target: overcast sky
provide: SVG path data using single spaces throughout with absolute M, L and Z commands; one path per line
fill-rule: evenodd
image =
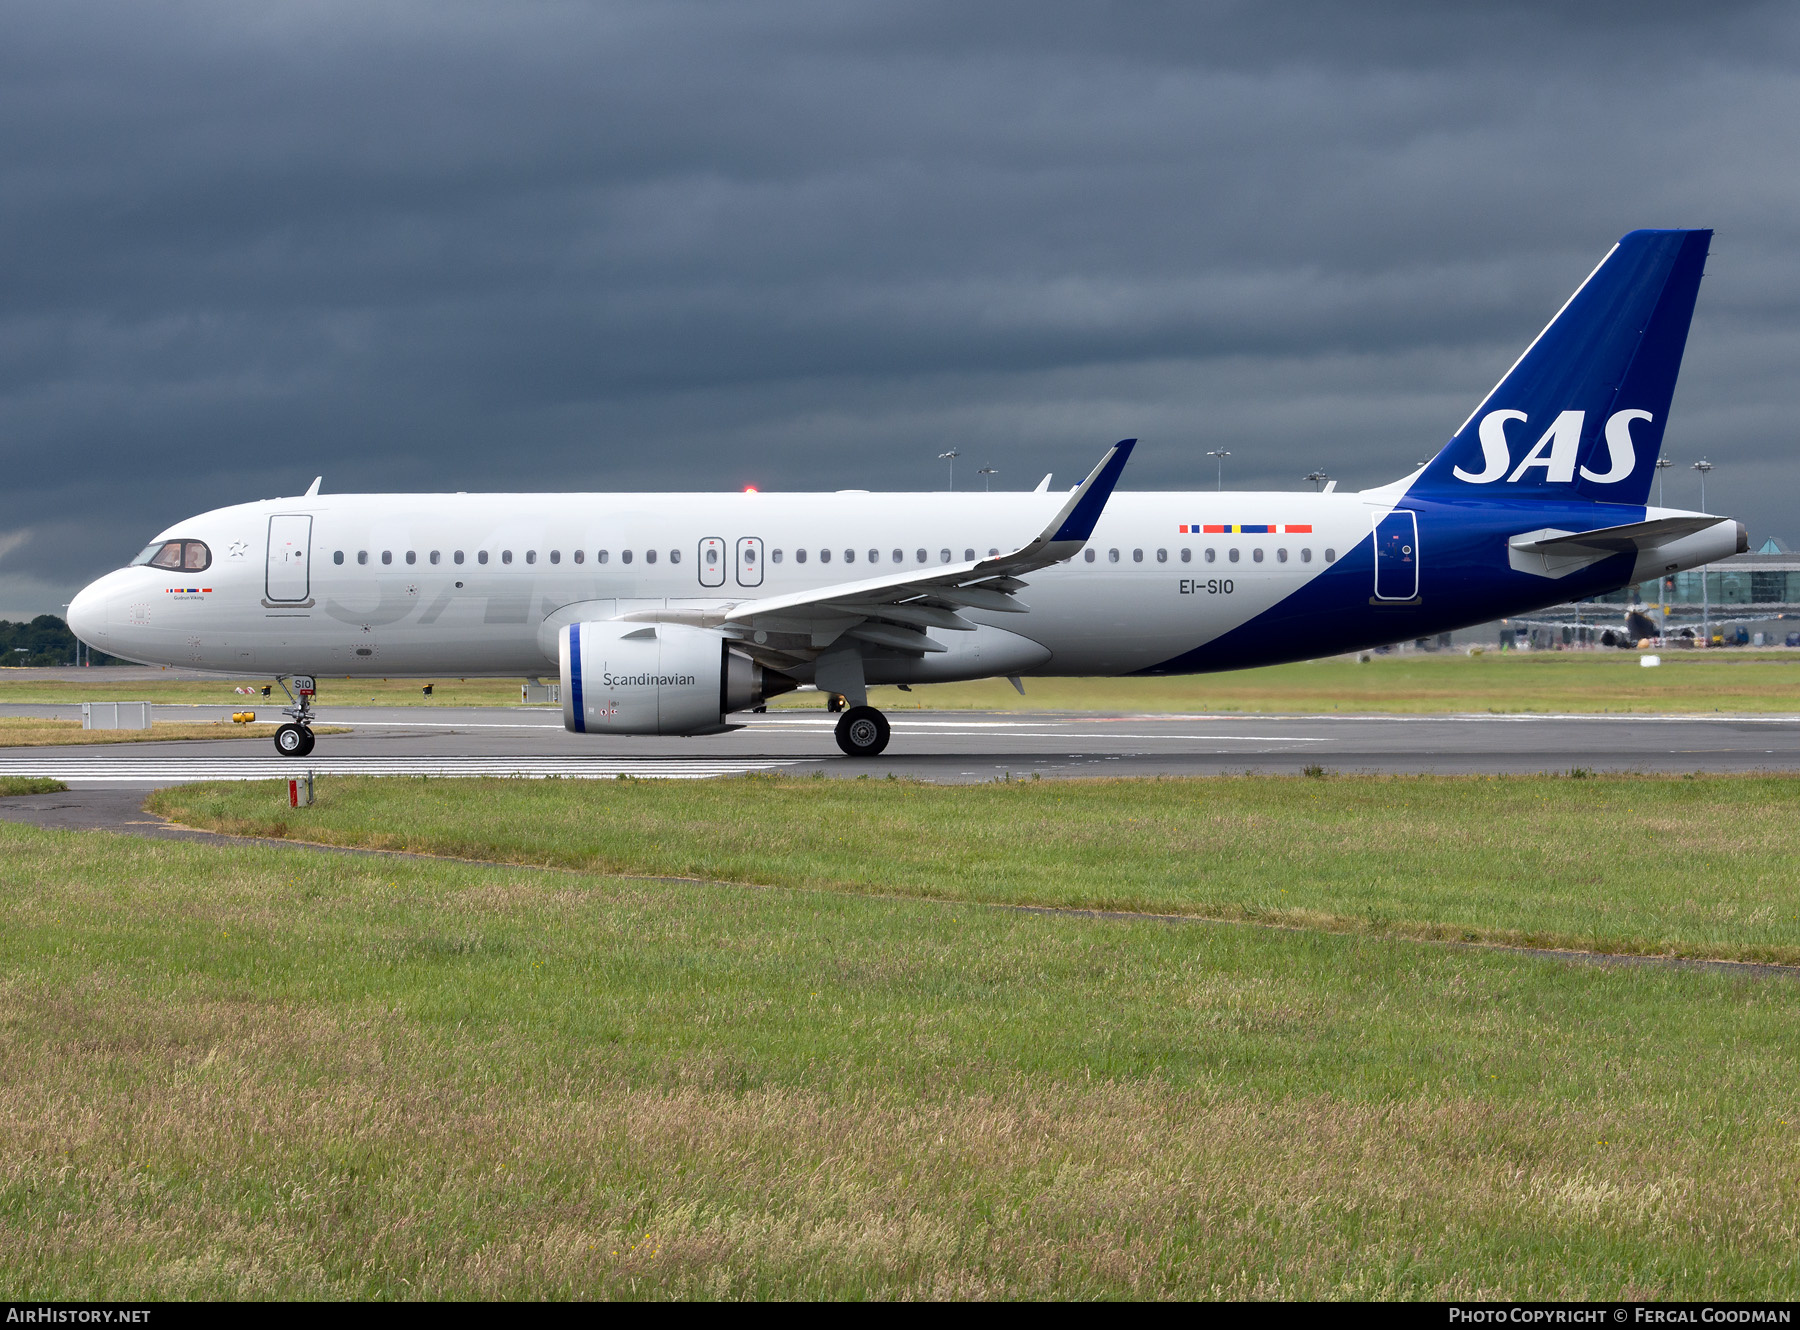
M 1012 4 L 379 2 L 0 3 L 0 617 L 50 612 L 185 513 L 300 490 L 319 472 L 327 489 L 942 488 L 952 446 L 962 489 L 992 465 L 1003 488 L 1073 483 L 1113 439 L 1140 436 L 1126 488 L 1212 487 L 1211 448 L 1228 448 L 1227 488 L 1296 488 L 1317 467 L 1351 487 L 1391 480 L 1436 450 L 1620 233 L 1639 226 L 1717 229 L 1667 438 L 1671 504 L 1699 505 L 1691 460 L 1709 456 L 1708 508 L 1800 540 L 1800 236 L 1800 7 L 1725 3 Z

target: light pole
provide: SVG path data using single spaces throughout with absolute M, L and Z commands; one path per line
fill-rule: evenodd
M 1329 475 L 1321 470 L 1315 470 L 1307 475 L 1302 479 L 1315 483 L 1316 492 L 1322 490 L 1325 483 L 1330 480 Z
M 1655 464 L 1657 477 L 1659 500 L 1658 507 L 1666 507 L 1664 496 L 1663 473 L 1675 464 L 1665 457 L 1659 457 Z
M 984 477 L 984 491 L 991 489 L 991 476 L 999 473 L 997 468 L 988 467 L 980 469 L 979 474 Z
M 1709 574 L 1706 566 L 1702 565 L 1701 569 L 1703 604 L 1703 646 L 1709 648 L 1711 644 L 1710 625 Z M 1691 466 L 1700 475 L 1700 505 L 1702 513 L 1706 511 L 1705 488 L 1706 475 L 1713 468 L 1711 463 L 1703 458 Z
M 953 493 L 954 487 L 954 461 L 959 455 L 958 451 L 952 450 L 938 454 L 939 460 L 946 460 L 949 465 L 949 488 Z
M 1224 459 L 1232 455 L 1229 450 L 1210 450 L 1205 454 L 1218 460 L 1218 489 L 1222 492 L 1222 475 Z

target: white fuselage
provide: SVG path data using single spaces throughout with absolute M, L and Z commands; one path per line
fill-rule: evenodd
M 103 651 L 137 660 L 223 671 L 341 675 L 534 675 L 557 669 L 554 625 L 655 609 L 705 609 L 1013 550 L 1036 535 L 1067 497 L 1061 492 L 1021 494 L 829 493 L 346 495 L 263 501 L 214 510 L 172 526 L 157 538 L 204 541 L 211 564 L 194 572 L 139 565 L 112 572 L 83 591 L 68 616 L 80 636 Z M 968 612 L 966 617 L 1041 646 L 1029 674 L 1104 675 L 1144 670 L 1203 644 L 1292 595 L 1370 533 L 1402 493 L 1392 488 L 1358 494 L 1256 493 L 1116 493 L 1081 556 L 1028 576 L 1027 613 Z M 1009 673 L 996 659 L 943 661 L 931 678 Z M 1273 528 L 1267 533 L 1181 531 L 1253 524 Z

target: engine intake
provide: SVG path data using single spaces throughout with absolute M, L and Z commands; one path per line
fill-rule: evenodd
M 578 733 L 689 735 L 715 733 L 732 728 L 724 719 L 732 712 L 749 709 L 798 686 L 794 679 L 766 668 L 736 650 L 722 634 L 686 625 L 606 621 L 570 624 L 559 632 L 559 653 L 565 728 Z

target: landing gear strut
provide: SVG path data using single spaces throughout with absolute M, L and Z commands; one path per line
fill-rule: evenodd
M 314 679 L 310 676 L 294 676 L 294 687 L 289 689 L 287 676 L 278 676 L 277 681 L 295 705 L 283 709 L 283 713 L 293 720 L 278 727 L 274 735 L 274 744 L 280 756 L 300 758 L 306 757 L 314 750 L 315 738 L 311 728 L 312 712 L 312 700 L 316 692 Z
M 890 736 L 890 726 L 884 715 L 877 709 L 865 705 L 852 707 L 843 713 L 836 725 L 835 736 L 839 746 L 847 756 L 870 758 L 879 755 L 887 746 Z

